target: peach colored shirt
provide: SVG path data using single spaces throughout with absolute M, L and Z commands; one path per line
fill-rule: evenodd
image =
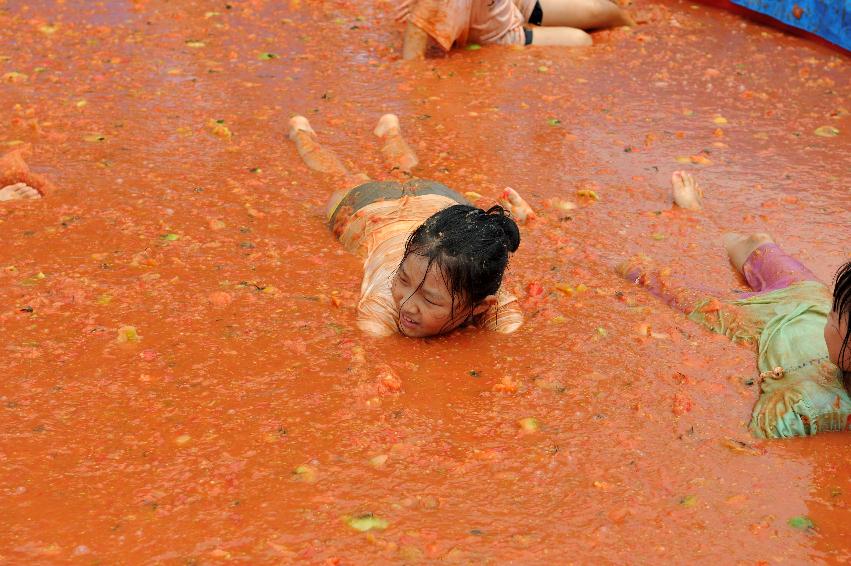
M 528 21 L 531 16 L 536 4 L 539 0 L 513 0 L 514 4 L 518 8 L 522 15 L 524 22 L 528 22 Z
M 375 202 L 364 207 L 352 214 L 340 231 L 340 241 L 350 251 L 364 258 L 364 273 L 357 311 L 358 326 L 364 331 L 375 336 L 387 336 L 397 332 L 398 311 L 392 298 L 391 287 L 392 280 L 404 253 L 405 245 L 410 234 L 431 215 L 458 202 L 439 194 L 418 196 L 406 196 L 399 199 Z M 497 304 L 486 312 L 474 318 L 473 324 L 478 327 L 505 333 L 512 333 L 521 326 L 523 319 L 516 297 L 500 289 L 497 294 Z
M 523 12 L 529 0 L 401 0 L 396 12 L 396 18 L 400 21 L 410 21 L 423 30 L 447 51 L 455 44 L 460 47 L 468 43 L 515 45 L 523 45 L 525 41 L 523 26 L 526 20 Z M 528 10 L 530 14 L 534 4 L 534 0 Z

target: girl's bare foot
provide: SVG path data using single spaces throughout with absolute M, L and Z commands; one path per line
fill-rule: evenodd
M 383 141 L 382 151 L 385 161 L 392 169 L 408 174 L 418 165 L 418 159 L 414 151 L 401 135 L 399 118 L 394 114 L 387 113 L 381 117 L 373 133 Z
M 400 123 L 397 115 L 390 113 L 381 116 L 373 133 L 378 137 L 381 138 L 385 137 L 390 131 L 394 129 L 398 132 L 400 127 Z
M 691 210 L 702 210 L 703 192 L 692 175 L 684 171 L 675 171 L 672 175 L 671 181 L 673 196 L 676 205 L 684 209 Z
M 288 135 L 289 139 L 294 140 L 298 131 L 305 131 L 315 136 L 315 133 L 306 117 L 299 115 L 294 115 L 289 121 L 289 130 Z
M 724 234 L 723 238 L 723 242 L 731 262 L 740 273 L 744 264 L 753 251 L 765 244 L 774 242 L 769 234 L 765 233 L 755 233 L 751 235 L 745 235 L 733 232 Z
M 38 199 L 42 197 L 41 193 L 36 189 L 24 183 L 15 183 L 17 184 L 7 186 L 0 189 L 0 201 Z

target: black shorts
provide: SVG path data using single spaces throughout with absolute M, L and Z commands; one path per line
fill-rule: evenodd
M 435 181 L 420 179 L 413 179 L 403 184 L 395 181 L 369 181 L 350 190 L 342 199 L 330 217 L 329 222 L 329 227 L 334 228 L 341 214 L 351 214 L 372 203 L 385 200 L 397 200 L 405 196 L 439 195 L 447 197 L 461 204 L 469 205 L 470 203 L 462 196 L 448 187 Z
M 543 17 L 542 9 L 539 1 L 537 1 L 529 18 L 528 23 L 535 25 L 542 25 L 542 21 Z
M 542 9 L 539 1 L 536 1 L 535 5 L 529 18 L 527 23 L 538 26 L 542 25 L 543 15 Z M 531 45 L 533 41 L 533 30 L 528 28 L 524 28 L 524 45 Z

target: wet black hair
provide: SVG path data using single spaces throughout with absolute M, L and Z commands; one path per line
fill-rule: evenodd
M 837 313 L 840 324 L 843 318 L 846 324 L 846 333 L 842 341 L 842 345 L 838 357 L 840 364 L 843 360 L 846 352 L 849 348 L 849 341 L 851 341 L 851 261 L 841 266 L 836 275 L 833 294 L 833 311 Z
M 520 242 L 520 233 L 517 225 L 508 212 L 498 204 L 486 210 L 472 206 L 457 204 L 444 209 L 431 216 L 409 236 L 400 265 L 411 253 L 426 258 L 428 262 L 426 274 L 433 264 L 437 265 L 452 296 L 451 314 L 455 317 L 456 297 L 460 298 L 459 304 L 470 308 L 471 314 L 476 305 L 488 296 L 495 294 L 500 287 L 510 254 L 518 249 Z

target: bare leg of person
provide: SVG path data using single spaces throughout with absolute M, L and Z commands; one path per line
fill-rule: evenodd
M 288 136 L 296 145 L 299 154 L 307 166 L 312 169 L 327 174 L 345 177 L 353 175 L 334 152 L 325 148 L 318 142 L 317 137 L 308 120 L 303 116 L 297 115 L 290 119 Z
M 586 30 L 622 26 L 632 26 L 636 24 L 628 13 L 611 0 L 539 0 L 543 16 L 541 25 L 547 27 L 562 26 Z
M 773 243 L 771 236 L 766 233 L 756 233 L 749 235 L 744 235 L 737 233 L 725 233 L 723 237 L 723 242 L 731 262 L 739 273 L 743 273 L 743 267 L 752 253 L 764 244 Z M 672 175 L 671 183 L 672 187 L 672 194 L 675 205 L 681 208 L 691 210 L 701 210 L 703 206 L 703 191 L 691 174 L 685 171 L 675 171 Z
M 744 265 L 752 253 L 762 245 L 774 242 L 770 235 L 766 233 L 756 233 L 749 235 L 744 235 L 732 232 L 724 234 L 723 239 L 724 245 L 731 261 L 736 269 L 741 273 Z
M 42 197 L 41 193 L 36 189 L 24 183 L 17 183 L 12 185 L 7 186 L 0 189 L 0 202 L 4 201 L 19 200 L 38 199 Z
M 381 151 L 385 161 L 391 169 L 409 175 L 418 163 L 418 159 L 413 150 L 401 135 L 399 118 L 394 114 L 385 114 L 380 119 L 373 133 L 383 141 Z
M 346 167 L 334 152 L 321 146 L 318 141 L 316 135 L 309 122 L 304 116 L 297 115 L 290 119 L 290 128 L 288 136 L 296 145 L 299 154 L 307 166 L 314 170 L 334 176 L 339 187 L 334 191 L 327 204 L 327 211 L 330 215 L 337 207 L 340 201 L 351 188 L 369 181 L 369 177 L 362 173 L 353 173 Z
M 428 43 L 429 37 L 427 33 L 409 21 L 406 27 L 403 39 L 403 60 L 424 59 Z
M 706 293 L 699 292 L 678 282 L 672 277 L 669 269 L 659 269 L 649 257 L 638 255 L 622 262 L 616 269 L 619 275 L 634 283 L 646 288 L 649 292 L 670 306 L 686 314 L 691 313 L 695 306 L 702 299 L 706 297 Z
M 583 30 L 570 27 L 539 27 L 533 28 L 532 45 L 543 46 L 558 46 L 579 47 L 590 46 L 593 42 L 591 36 Z

